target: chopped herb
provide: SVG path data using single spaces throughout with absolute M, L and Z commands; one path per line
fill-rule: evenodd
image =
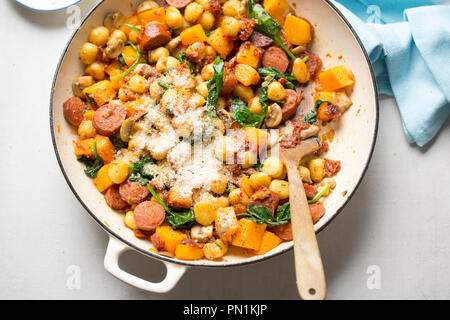
M 223 83 L 225 65 L 223 60 L 219 57 L 216 57 L 213 65 L 214 73 L 213 77 L 208 81 L 207 86 L 209 93 L 207 99 L 206 105 L 205 106 L 208 116 L 215 118 L 217 117 L 216 106 Z
M 219 247 L 220 250 L 224 250 L 223 249 L 215 240 L 214 244 L 218 247 Z
M 236 218 L 247 218 L 259 224 L 266 224 L 270 227 L 282 225 L 288 223 L 290 220 L 290 208 L 289 203 L 285 203 L 285 204 L 278 208 L 275 217 L 272 214 L 268 208 L 264 206 L 255 206 L 251 205 L 247 206 L 247 214 L 238 214 Z
M 125 26 L 129 28 L 138 32 L 141 32 L 141 29 L 135 26 L 129 24 L 125 24 Z
M 164 89 L 164 91 L 169 89 L 173 87 L 172 86 L 171 84 L 159 79 L 158 78 L 157 82 L 160 87 Z
M 306 56 L 302 59 L 305 63 L 309 60 L 309 56 Z
M 295 57 L 291 51 L 286 47 L 281 38 L 281 34 L 280 33 L 282 29 L 281 25 L 268 14 L 260 4 L 256 4 L 254 0 L 249 0 L 249 12 L 250 10 L 249 19 L 253 18 L 257 20 L 258 23 L 256 24 L 255 29 L 261 33 L 273 39 L 288 55 L 291 59 L 295 59 Z
M 83 156 L 77 160 L 86 165 L 85 174 L 92 178 L 96 178 L 97 177 L 97 173 L 103 165 L 103 161 L 101 157 L 98 155 L 97 150 L 97 146 L 96 141 L 94 141 L 93 148 L 95 159 L 90 159 Z
M 331 187 L 330 184 L 326 184 L 325 187 L 324 187 L 318 192 L 314 198 L 308 201 L 308 204 L 312 204 L 317 202 Z
M 322 103 L 325 103 L 332 104 L 331 102 L 326 100 L 318 99 L 315 103 L 315 105 L 313 109 L 308 112 L 303 121 L 304 124 L 313 124 L 317 122 L 317 111 L 319 107 Z
M 147 187 L 150 192 L 155 199 L 163 206 L 167 214 L 165 219 L 171 224 L 174 229 L 182 229 L 191 227 L 195 220 L 195 216 L 193 210 L 191 209 L 183 211 L 174 211 L 170 209 L 158 195 L 152 187 L 148 183 Z
M 135 69 L 138 64 L 139 64 L 142 57 L 142 54 L 139 50 L 134 44 L 129 41 L 127 41 L 126 44 L 130 46 L 134 49 L 138 56 L 135 62 L 127 70 L 120 74 L 110 78 L 111 80 L 115 80 L 119 78 L 124 77 L 130 73 L 131 71 Z

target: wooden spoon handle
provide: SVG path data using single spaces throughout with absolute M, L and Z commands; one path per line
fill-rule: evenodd
M 301 298 L 305 300 L 320 300 L 325 299 L 326 293 L 326 284 L 324 271 L 310 212 L 302 182 L 296 164 L 292 163 L 286 163 L 287 167 L 289 180 L 289 193 L 291 216 L 292 227 L 294 242 L 294 248 L 297 286 Z

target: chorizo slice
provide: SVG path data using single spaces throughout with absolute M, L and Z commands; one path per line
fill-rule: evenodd
M 286 94 L 287 94 L 284 102 L 281 107 L 282 115 L 282 121 L 285 121 L 291 118 L 295 115 L 300 102 L 300 100 L 299 96 L 295 90 L 290 89 L 286 89 Z
M 87 109 L 85 103 L 78 97 L 72 97 L 66 101 L 63 105 L 63 113 L 66 120 L 72 125 L 77 127 L 80 125 L 84 118 L 84 114 Z
M 334 175 L 340 170 L 341 166 L 341 162 L 339 161 L 332 160 L 325 158 L 324 161 L 324 165 L 325 173 L 327 177 L 330 177 Z
M 237 84 L 237 79 L 233 69 L 227 67 L 224 72 L 224 76 L 222 88 L 221 93 L 223 96 L 227 96 L 231 94 Z
M 164 222 L 165 218 L 165 212 L 164 208 L 160 204 L 155 201 L 144 201 L 137 205 L 134 210 L 134 217 L 137 227 L 142 230 L 147 231 L 153 231 Z
M 249 39 L 252 44 L 256 47 L 263 49 L 265 49 L 273 44 L 274 42 L 271 38 L 257 31 L 253 31 L 253 32 Z
M 306 196 L 308 200 L 310 200 L 314 198 L 318 192 L 317 188 L 311 185 L 305 184 L 303 184 Z
M 265 68 L 268 67 L 272 67 L 282 73 L 285 73 L 287 69 L 289 64 L 289 60 L 286 54 L 282 49 L 278 47 L 272 46 L 267 49 L 264 53 L 262 59 L 262 63 Z
M 165 251 L 165 243 L 161 237 L 156 233 L 154 233 L 150 238 L 151 241 L 155 249 L 156 249 L 159 251 Z
M 316 78 L 315 77 L 320 70 L 322 66 L 322 61 L 320 57 L 314 54 L 307 51 L 305 51 L 298 56 L 302 59 L 303 59 L 307 56 L 308 56 L 308 60 L 306 61 L 306 65 L 310 74 L 311 79 L 312 78 Z
M 220 2 L 220 0 L 209 0 L 210 8 L 211 13 L 215 16 L 219 16 L 222 12 L 222 8 Z
M 273 216 L 275 216 L 275 212 L 277 208 L 279 203 L 279 199 L 278 195 L 274 192 L 265 187 L 262 187 L 252 195 L 249 201 L 250 205 L 267 207 L 269 209 Z
M 140 46 L 144 52 L 148 51 L 151 49 L 163 46 L 171 40 L 171 35 L 164 26 L 158 23 L 147 24 L 141 34 Z
M 309 207 L 313 223 L 314 224 L 318 222 L 322 217 L 325 213 L 325 208 L 322 202 L 316 202 L 316 203 L 309 205 Z
M 287 241 L 291 241 L 293 239 L 292 228 L 291 222 L 285 224 L 269 228 L 269 232 L 270 231 L 274 233 L 283 240 Z
M 95 113 L 93 119 L 93 125 L 97 133 L 104 136 L 111 136 L 117 133 L 120 129 L 122 124 L 126 117 L 127 111 L 121 106 L 112 104 L 108 104 L 99 108 Z
M 174 8 L 180 9 L 185 7 L 193 1 L 191 0 L 166 0 L 167 3 L 171 6 L 176 7 Z
M 146 187 L 141 185 L 137 182 L 132 182 L 127 180 L 120 185 L 119 190 L 119 191 L 121 198 L 129 204 L 138 204 L 145 200 L 148 196 L 149 195 L 149 191 Z
M 105 194 L 105 200 L 109 207 L 110 207 L 115 210 L 119 210 L 123 209 L 128 206 L 128 203 L 121 198 L 119 191 L 119 185 L 114 185 L 109 188 L 108 189 Z

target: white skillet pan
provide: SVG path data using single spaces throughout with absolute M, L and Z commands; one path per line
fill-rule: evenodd
M 74 157 L 72 140 L 76 138 L 76 131 L 64 119 L 62 106 L 65 100 L 72 96 L 71 85 L 73 79 L 83 73 L 83 67 L 79 59 L 79 51 L 83 42 L 87 41 L 88 34 L 92 27 L 102 25 L 103 18 L 109 12 L 119 10 L 128 16 L 139 1 L 107 0 L 99 3 L 87 16 L 67 44 L 57 68 L 51 93 L 50 110 L 50 119 L 52 139 L 57 159 L 68 184 L 77 198 L 89 213 L 109 234 L 110 238 L 104 262 L 106 270 L 123 281 L 144 290 L 156 292 L 167 292 L 175 286 L 187 268 L 209 267 L 214 268 L 222 268 L 260 262 L 292 249 L 292 242 L 286 242 L 264 255 L 247 257 L 243 256 L 238 250 L 234 250 L 221 261 L 181 261 L 158 255 L 148 250 L 152 248 L 151 242 L 137 239 L 132 232 L 123 225 L 123 215 L 112 210 L 106 205 L 103 195 L 98 192 L 91 180 L 83 173 L 83 166 Z M 317 232 L 321 231 L 346 205 L 360 183 L 367 168 L 375 145 L 378 123 L 378 105 L 376 84 L 368 57 L 353 29 L 332 4 L 326 0 L 297 0 L 292 3 L 298 14 L 307 18 L 315 27 L 315 38 L 312 51 L 322 57 L 325 68 L 343 64 L 352 70 L 356 78 L 356 84 L 352 99 L 354 103 L 335 127 L 336 134 L 327 156 L 332 159 L 342 160 L 342 169 L 336 177 L 337 187 L 325 202 L 326 214 L 315 226 Z M 118 264 L 119 257 L 124 251 L 132 249 L 166 264 L 167 272 L 165 279 L 159 283 L 154 283 L 141 279 L 122 270 Z

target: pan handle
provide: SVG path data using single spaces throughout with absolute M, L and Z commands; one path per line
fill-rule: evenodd
M 166 267 L 167 270 L 165 279 L 158 283 L 150 282 L 126 272 L 119 267 L 119 258 L 121 254 L 128 250 L 132 250 L 130 247 L 124 244 L 112 236 L 110 237 L 104 261 L 104 266 L 107 271 L 117 278 L 133 286 L 141 289 L 147 291 L 161 293 L 165 293 L 173 289 L 180 279 L 186 270 L 186 267 L 168 262 L 162 261 Z

